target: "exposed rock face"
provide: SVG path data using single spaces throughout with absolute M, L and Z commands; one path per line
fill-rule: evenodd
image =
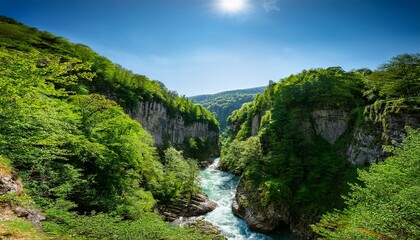
M 257 115 L 253 117 L 252 122 L 251 132 L 252 136 L 257 136 L 258 134 L 259 127 L 261 119 L 260 115 Z
M 186 199 L 185 197 L 181 199 L 176 200 L 176 201 L 169 205 L 161 206 L 159 210 L 164 217 L 165 215 L 165 220 L 169 221 L 173 221 L 181 217 L 190 217 L 203 215 L 214 210 L 218 206 L 217 203 L 211 200 L 204 194 L 194 194 L 190 200 Z
M 128 112 L 129 116 L 141 123 L 144 128 L 153 136 L 156 145 L 163 145 L 166 139 L 173 144 L 182 144 L 187 137 L 204 137 L 214 139 L 217 144 L 218 132 L 209 130 L 209 124 L 205 122 L 195 122 L 188 125 L 180 114 L 177 114 L 173 117 L 170 116 L 166 108 L 162 103 L 156 102 L 139 102 L 138 107 L 134 110 Z
M 15 174 L 10 173 L 6 173 L 2 174 L 0 171 L 0 196 L 3 195 L 10 193 L 22 194 L 23 193 L 23 189 L 21 181 Z
M 407 114 L 391 115 L 387 117 L 386 126 L 379 124 L 374 124 L 370 122 L 366 122 L 360 127 L 355 130 L 351 142 L 346 150 L 346 155 L 349 161 L 350 161 L 355 165 L 368 165 L 383 160 L 386 156 L 386 155 L 382 148 L 383 145 L 389 144 L 393 141 L 400 142 L 402 141 L 402 135 L 406 134 L 405 126 L 409 126 L 413 128 L 420 128 L 420 114 L 414 113 Z
M 275 207 L 274 204 L 270 204 L 267 206 L 262 206 L 261 199 L 258 192 L 253 189 L 247 189 L 245 181 L 241 180 L 237 188 L 235 199 L 232 205 L 232 210 L 234 214 L 244 219 L 252 230 L 265 233 L 271 232 L 283 223 L 290 224 L 290 215 L 288 209 L 285 207 Z
M 5 202 L 0 203 L 0 220 L 8 220 L 19 217 L 20 218 L 24 218 L 38 225 L 40 225 L 41 220 L 45 220 L 45 216 L 39 211 L 35 209 L 20 206 L 13 203 Z M 0 171 L 0 196 L 8 194 L 14 194 L 19 195 L 23 194 L 23 189 L 21 181 L 15 174 L 5 171 Z
M 334 144 L 343 133 L 347 130 L 350 119 L 349 113 L 346 111 L 335 109 L 330 109 L 326 110 L 316 110 L 312 112 L 312 117 L 314 121 L 314 129 L 316 133 L 320 135 L 331 144 Z
M 352 142 L 349 145 L 346 151 L 346 155 L 351 163 L 355 165 L 369 165 L 375 162 L 383 156 L 382 143 L 380 135 L 381 135 L 380 131 L 376 128 L 370 128 L 371 130 L 365 126 L 366 127 L 360 127 L 355 130 L 352 138 Z

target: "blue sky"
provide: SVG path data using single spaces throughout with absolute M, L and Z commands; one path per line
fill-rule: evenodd
M 398 54 L 420 52 L 420 0 L 243 0 L 245 7 L 234 12 L 221 8 L 221 0 L 0 0 L 0 15 L 8 16 L 33 27 L 53 33 L 74 42 L 86 44 L 102 55 L 136 73 L 147 75 L 150 79 L 162 81 L 169 89 L 188 96 L 267 85 L 270 80 L 278 80 L 291 74 L 297 73 L 304 69 L 334 66 L 341 66 L 346 70 L 368 67 L 373 69 Z

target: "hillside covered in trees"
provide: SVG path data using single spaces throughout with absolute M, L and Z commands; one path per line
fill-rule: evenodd
M 305 70 L 298 74 L 290 76 L 270 85 L 262 94 L 257 95 L 253 102 L 245 104 L 231 115 L 228 122 L 229 130 L 228 139 L 222 149 L 221 167 L 236 174 L 241 178 L 236 197 L 235 212 L 242 217 L 256 230 L 269 232 L 286 225 L 300 238 L 315 236 L 309 226 L 317 222 L 323 214 L 348 206 L 344 211 L 327 214 L 314 229 L 318 234 L 329 239 L 416 239 L 420 234 L 419 224 L 420 202 L 415 196 L 419 194 L 419 151 L 418 130 L 408 130 L 410 136 L 390 153 L 384 153 L 381 146 L 401 142 L 407 133 L 404 126 L 410 126 L 416 129 L 420 126 L 420 54 L 403 54 L 395 57 L 375 70 L 361 69 L 347 72 L 339 67 Z M 383 159 L 395 153 L 382 164 Z M 347 196 L 344 201 L 342 195 Z
M 126 112 L 136 107 L 139 101 L 160 102 L 167 110 L 169 115 L 180 115 L 187 125 L 196 122 L 206 123 L 211 129 L 218 130 L 218 123 L 212 113 L 182 96 L 170 91 L 161 83 L 131 72 L 92 51 L 88 46 L 71 43 L 64 39 L 26 26 L 6 17 L 0 17 L 0 171 L 2 184 L 10 183 L 11 187 L 0 193 L 0 210 L 28 208 L 38 208 L 46 215 L 41 230 L 20 219 L 7 219 L 0 223 L 1 235 L 22 238 L 29 235 L 31 239 L 49 239 L 57 237 L 61 239 L 210 239 L 212 235 L 195 228 L 182 228 L 168 225 L 155 213 L 157 205 L 167 203 L 181 196 L 189 196 L 198 190 L 197 182 L 198 164 L 196 160 L 184 158 L 183 154 L 169 145 L 158 151 L 151 136 L 140 123 L 130 118 Z M 20 186 L 22 181 L 24 191 Z
M 264 91 L 265 87 L 256 87 L 258 88 L 243 89 L 227 91 L 219 93 L 206 95 L 201 95 L 190 97 L 188 98 L 199 104 L 213 112 L 216 116 L 220 124 L 221 131 L 225 130 L 227 126 L 227 119 L 233 111 L 241 108 L 242 104 L 252 101 L 256 95 Z

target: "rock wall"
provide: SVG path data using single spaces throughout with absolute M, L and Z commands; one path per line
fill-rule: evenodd
M 312 116 L 314 124 L 314 129 L 316 134 L 320 135 L 331 144 L 334 144 L 338 139 L 347 129 L 349 124 L 350 118 L 348 111 L 346 111 L 335 109 L 324 109 L 322 110 L 316 110 L 312 112 Z
M 350 162 L 355 165 L 369 165 L 376 162 L 382 161 L 386 156 L 386 154 L 381 146 L 391 144 L 393 141 L 398 142 L 402 142 L 402 136 L 406 133 L 405 128 L 407 126 L 414 128 L 420 128 L 420 114 L 416 113 L 404 113 L 406 114 L 391 115 L 387 117 L 386 124 L 373 123 L 366 120 L 364 124 L 359 127 L 354 131 L 351 142 L 346 150 L 346 156 Z
M 285 208 L 276 207 L 273 203 L 267 206 L 262 206 L 261 199 L 258 192 L 253 188 L 249 186 L 245 186 L 252 183 L 241 180 L 238 185 L 237 190 L 234 201 L 232 205 L 232 210 L 234 214 L 244 219 L 252 230 L 260 232 L 267 233 L 271 232 L 277 228 L 281 223 L 290 224 L 290 215 L 288 210 L 285 206 Z
M 348 146 L 345 153 L 349 161 L 354 165 L 369 165 L 373 163 L 378 161 L 382 157 L 384 153 L 382 149 L 381 133 L 379 129 L 373 126 L 369 127 L 365 125 L 360 127 L 359 127 L 354 131 L 351 142 Z
M 250 228 L 255 231 L 265 233 L 269 233 L 275 231 L 275 230 L 290 229 L 295 237 L 302 239 L 311 239 L 315 236 L 308 225 L 319 220 L 319 216 L 302 216 L 298 219 L 293 219 L 290 213 L 288 206 L 284 204 L 279 206 L 279 205 L 271 203 L 265 206 L 262 203 L 262 198 L 251 182 L 242 179 L 238 186 L 234 201 L 232 205 L 232 212 L 246 221 Z
M 184 118 L 179 114 L 177 114 L 173 117 L 169 116 L 167 109 L 161 102 L 145 102 L 139 102 L 137 108 L 131 111 L 128 111 L 129 116 L 142 124 L 143 128 L 147 130 L 153 137 L 156 145 L 163 145 L 167 139 L 171 144 L 182 144 L 187 137 L 203 137 L 215 139 L 217 145 L 218 132 L 209 130 L 209 124 L 205 122 L 195 122 L 191 124 L 186 124 Z
M 252 136 L 257 136 L 258 134 L 258 132 L 260 125 L 261 118 L 260 115 L 255 115 L 257 116 L 254 116 L 252 120 L 251 133 Z

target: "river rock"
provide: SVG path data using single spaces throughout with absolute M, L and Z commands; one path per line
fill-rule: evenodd
M 217 203 L 211 200 L 203 193 L 196 193 L 189 199 L 185 196 L 172 202 L 171 204 L 160 206 L 159 210 L 160 210 L 161 214 L 165 217 L 165 220 L 169 221 L 173 221 L 181 217 L 190 217 L 203 215 L 215 209 L 218 205 Z
M 209 235 L 213 235 L 212 240 L 223 240 L 227 239 L 227 238 L 223 236 L 221 231 L 215 226 L 211 223 L 205 220 L 203 216 L 198 216 L 194 217 L 180 217 L 171 223 L 178 225 L 182 227 L 194 227 L 198 228 L 202 230 L 204 234 Z

